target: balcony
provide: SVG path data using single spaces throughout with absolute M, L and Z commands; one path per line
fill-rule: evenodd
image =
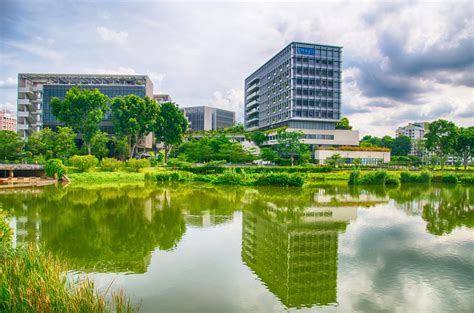
M 259 118 L 257 115 L 256 117 L 252 117 L 254 118 L 249 119 L 246 121 L 248 125 L 249 124 L 250 124 L 259 120 Z
M 258 97 L 258 93 L 256 92 L 255 92 L 251 94 L 247 97 L 247 100 L 250 100 L 255 98 Z
M 259 87 L 259 85 L 257 84 L 255 84 L 253 85 L 247 89 L 247 93 L 250 93 L 258 89 Z
M 31 103 L 29 99 L 18 99 L 18 104 L 21 105 L 31 105 Z
M 247 115 L 250 115 L 254 113 L 259 112 L 258 108 L 256 108 L 249 110 L 247 113 Z
M 29 88 L 31 87 L 19 87 L 18 90 L 19 93 L 24 93 L 22 94 L 28 93 L 32 93 L 31 89 Z
M 258 105 L 258 101 L 256 99 L 252 101 L 250 101 L 247 105 L 247 109 L 249 109 L 255 106 L 256 105 Z
M 29 111 L 17 111 L 17 117 L 28 117 L 30 115 Z
M 19 124 L 18 122 L 17 126 L 17 130 L 28 130 L 28 125 L 26 124 Z

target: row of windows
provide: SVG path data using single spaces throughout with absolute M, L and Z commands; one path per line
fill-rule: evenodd
M 326 58 L 336 58 L 336 59 L 340 58 L 341 55 L 340 48 L 324 47 L 320 47 L 316 46 L 315 48 L 310 48 L 313 49 L 314 49 L 314 53 L 316 56 L 320 56 Z M 298 52 L 298 47 L 295 46 L 293 50 L 296 55 Z
M 332 119 L 339 114 L 329 111 L 314 110 L 294 109 L 293 112 L 293 116 L 297 117 L 314 118 L 327 118 Z
M 327 60 L 323 60 L 315 58 L 309 57 L 295 57 L 294 60 L 293 64 L 299 65 L 310 66 L 326 66 L 330 67 L 339 68 L 341 63 L 340 61 Z
M 340 93 L 336 92 L 329 91 L 323 90 L 322 91 L 317 89 L 309 89 L 297 88 L 295 91 L 295 95 L 298 96 L 306 96 L 317 97 L 338 98 Z
M 289 121 L 288 127 L 292 128 L 303 129 L 309 129 L 330 130 L 334 130 L 335 128 L 335 123 L 333 122 L 328 122 L 308 121 Z
M 297 79 L 293 79 L 293 84 L 297 86 L 301 85 L 306 86 L 314 86 L 326 88 L 330 87 L 331 88 L 339 88 L 340 86 L 340 82 L 336 80 L 327 80 L 304 78 L 295 78 Z
M 340 72 L 338 71 L 333 70 L 319 69 L 303 67 L 296 67 L 295 70 L 296 75 L 306 75 L 313 76 L 328 77 L 332 77 L 337 78 L 340 76 Z
M 306 139 L 313 139 L 330 140 L 334 140 L 334 135 L 322 134 L 305 134 L 304 137 Z
M 304 106 L 309 107 L 313 107 L 332 108 L 338 108 L 339 104 L 338 102 L 325 101 L 309 99 L 297 99 L 294 104 L 298 107 Z

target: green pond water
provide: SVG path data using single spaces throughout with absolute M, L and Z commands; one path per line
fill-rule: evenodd
M 73 275 L 85 273 L 96 282 L 99 289 L 122 288 L 136 303 L 141 303 L 141 312 L 362 312 L 474 312 L 474 188 L 459 186 L 414 186 L 395 189 L 367 188 L 350 188 L 344 185 L 332 185 L 302 189 L 223 187 L 204 185 L 143 185 L 137 186 L 82 188 L 51 188 L 2 191 L 0 195 L 0 208 L 10 213 L 9 222 L 14 230 L 14 246 L 38 241 L 45 249 L 66 260 Z

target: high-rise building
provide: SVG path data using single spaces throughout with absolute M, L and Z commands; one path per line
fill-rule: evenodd
M 153 84 L 147 75 L 107 75 L 85 74 L 40 74 L 20 73 L 18 77 L 18 99 L 17 103 L 18 131 L 20 135 L 24 138 L 28 137 L 32 133 L 46 127 L 54 129 L 62 125 L 53 115 L 51 111 L 50 102 L 53 97 L 57 97 L 63 99 L 69 89 L 76 85 L 82 89 L 98 89 L 104 94 L 110 98 L 132 94 L 142 97 L 146 96 L 153 97 Z M 101 124 L 101 129 L 109 133 L 114 132 L 110 114 L 107 114 Z M 146 145 L 151 145 L 151 137 L 145 140 Z
M 234 126 L 235 122 L 235 112 L 231 111 L 214 108 L 206 106 L 198 106 L 194 107 L 186 107 L 182 109 L 189 123 L 189 129 L 196 131 L 200 131 L 215 130 Z
M 17 118 L 7 111 L 0 111 L 0 130 L 6 130 L 15 131 L 16 133 L 17 122 Z
M 358 145 L 358 132 L 351 130 L 336 130 L 335 126 L 341 117 L 341 47 L 306 43 L 292 42 L 252 74 L 245 79 L 245 130 L 267 130 L 282 127 L 287 127 L 289 131 L 294 130 L 302 131 L 305 135 L 303 142 L 312 145 L 320 146 L 331 145 Z
M 412 143 L 411 148 L 409 155 L 422 157 L 425 153 L 422 143 L 424 139 L 424 136 L 428 131 L 429 122 L 416 122 L 414 123 L 409 123 L 408 125 L 401 127 L 396 128 L 396 137 L 399 137 L 403 135 L 410 138 Z

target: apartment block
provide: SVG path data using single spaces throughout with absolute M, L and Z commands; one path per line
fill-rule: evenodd
M 7 111 L 0 111 L 0 131 L 2 130 L 6 130 L 15 131 L 16 133 L 17 123 L 17 118 L 9 112 Z

